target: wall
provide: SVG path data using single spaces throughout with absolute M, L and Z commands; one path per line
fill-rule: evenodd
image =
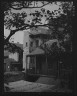
M 29 48 L 30 52 L 31 52 L 36 49 L 36 47 L 40 46 L 43 42 L 43 38 L 42 40 L 39 36 L 38 38 L 30 38 L 30 43 L 33 42 L 33 46 L 32 47 L 30 46 Z M 39 42 L 38 46 L 36 46 L 36 40 L 40 41 Z
M 24 67 L 26 71 L 26 55 L 29 54 L 29 31 L 24 31 L 24 35 L 23 44 L 23 69 Z M 27 47 L 26 45 L 27 42 Z

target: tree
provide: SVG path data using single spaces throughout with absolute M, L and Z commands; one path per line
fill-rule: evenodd
M 72 28 L 72 19 L 74 15 L 74 8 L 70 6 L 73 4 L 70 5 L 70 3 L 64 2 L 66 3 L 62 2 L 62 7 L 64 14 L 61 14 L 60 17 L 59 17 L 52 19 L 51 17 L 51 21 L 50 19 L 49 24 L 53 24 L 51 25 L 54 26 L 53 31 L 55 31 L 51 34 L 53 38 L 54 39 L 58 39 L 61 47 L 67 51 L 65 52 L 71 52 L 72 50 L 72 37 L 73 33 Z
M 15 49 L 15 46 L 14 48 L 10 42 L 9 44 L 9 41 L 10 37 L 16 33 L 17 32 L 21 30 L 25 30 L 35 27 L 37 30 L 37 27 L 41 26 L 46 27 L 48 27 L 51 34 L 51 39 L 53 39 L 53 42 L 55 38 L 57 41 L 58 42 L 54 42 L 50 45 L 49 46 L 46 42 L 43 47 L 41 45 L 41 47 L 47 51 L 47 52 L 52 53 L 56 55 L 56 53 L 59 53 L 63 51 L 68 52 L 70 52 L 72 48 L 71 46 L 72 44 L 71 40 L 72 42 L 72 18 L 74 15 L 74 11 L 73 2 L 58 2 L 54 1 L 56 2 L 51 1 L 21 1 L 17 2 L 11 1 L 9 2 L 2 2 L 1 6 L 2 4 L 4 11 L 4 24 L 6 28 L 10 30 L 10 33 L 8 37 L 6 39 L 4 36 L 4 44 L 8 44 Z M 50 6 L 54 5 L 52 4 L 59 5 L 59 9 L 58 10 L 50 11 L 45 9 L 46 4 L 47 5 L 52 5 Z M 32 10 L 34 10 L 29 13 L 25 11 L 19 12 L 14 12 L 13 10 L 17 11 L 21 11 L 23 9 L 28 10 L 26 9 Z M 54 31 L 52 32 L 51 32 L 51 28 Z M 41 21 L 44 20 L 44 22 Z M 40 2 L 40 4 L 38 3 Z
M 66 10 L 64 9 L 69 9 L 69 7 L 71 11 L 73 6 L 72 2 L 59 2 L 61 3 L 58 10 L 54 10 L 54 12 L 52 11 L 51 13 L 50 11 L 45 9 L 44 7 L 49 4 L 53 5 L 52 4 L 54 3 L 57 4 L 57 2 L 45 1 L 23 1 L 15 2 L 12 1 L 8 2 L 2 2 L 2 4 L 4 8 L 4 24 L 7 30 L 8 28 L 10 31 L 10 33 L 8 37 L 4 39 L 4 44 L 7 44 L 11 36 L 13 35 L 20 30 L 30 29 L 30 28 L 34 27 L 38 28 L 36 27 L 41 26 L 48 27 L 50 30 L 50 28 L 52 24 L 54 25 L 55 22 L 51 23 L 47 23 L 52 19 L 54 22 L 55 20 L 54 19 L 58 17 L 56 16 L 54 15 L 58 13 L 58 15 L 59 13 L 58 18 L 60 18 L 60 15 L 64 14 L 65 16 L 66 12 L 65 14 Z M 24 11 L 20 13 L 18 12 L 16 12 L 16 13 L 11 10 L 20 10 L 24 9 L 25 7 L 25 10 L 29 9 L 33 9 L 34 11 L 28 14 L 28 13 Z M 61 11 L 62 10 L 65 12 L 61 13 Z M 42 18 L 44 21 L 45 22 L 42 22 Z M 27 19 L 30 17 L 30 18 L 28 21 Z M 71 7 L 69 6 L 71 3 Z M 36 9 L 40 9 L 40 11 L 38 10 Z M 65 6 L 68 5 L 68 7 Z M 39 4 L 40 2 L 40 6 Z

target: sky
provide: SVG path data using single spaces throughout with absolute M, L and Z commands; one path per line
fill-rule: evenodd
M 16 43 L 18 42 L 22 44 L 23 44 L 23 40 L 24 32 L 22 31 L 20 31 L 15 34 L 10 38 L 10 42 L 13 41 Z M 43 7 L 43 8 L 47 9 L 51 11 L 56 10 L 58 10 L 60 3 L 59 1 L 56 6 L 54 3 L 51 5 L 50 4 Z M 4 26 L 4 35 L 7 37 L 9 35 L 10 31 L 7 29 L 6 30 Z M 14 13 L 21 12 L 25 11 L 25 9 L 23 9 L 20 11 L 21 10 L 16 10 L 12 9 L 12 10 Z M 35 9 L 30 10 L 32 9 L 27 9 L 26 12 L 29 13 L 31 12 L 29 11 L 33 12 Z M 42 22 L 44 22 L 44 18 L 43 17 Z M 38 10 L 40 10 L 39 8 Z M 29 18 L 28 17 L 28 19 L 29 19 Z

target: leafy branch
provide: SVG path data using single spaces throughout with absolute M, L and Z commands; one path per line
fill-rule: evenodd
M 24 6 L 24 4 L 22 4 L 22 6 L 17 8 L 13 7 L 16 5 L 13 6 L 14 5 L 10 4 L 10 7 L 16 10 L 20 10 L 24 8 L 27 8 L 25 9 L 30 8 L 28 9 L 35 8 L 41 8 L 49 4 L 50 4 L 50 2 L 42 5 L 43 6 L 35 6 L 35 0 L 34 2 L 34 6 L 33 7 L 29 7 L 29 2 L 28 5 Z M 17 5 L 19 4 L 15 4 Z

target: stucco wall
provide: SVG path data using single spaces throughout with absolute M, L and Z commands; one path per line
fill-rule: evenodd
M 29 31 L 24 31 L 24 35 L 23 44 L 23 52 L 24 50 L 23 55 L 23 69 L 24 67 L 26 71 L 26 55 L 29 54 Z M 26 45 L 27 42 L 27 47 Z
M 23 48 L 24 52 L 28 51 L 29 49 L 29 32 L 27 31 L 28 32 L 24 31 L 24 35 L 23 44 Z M 27 46 L 26 48 L 26 44 L 27 42 Z

